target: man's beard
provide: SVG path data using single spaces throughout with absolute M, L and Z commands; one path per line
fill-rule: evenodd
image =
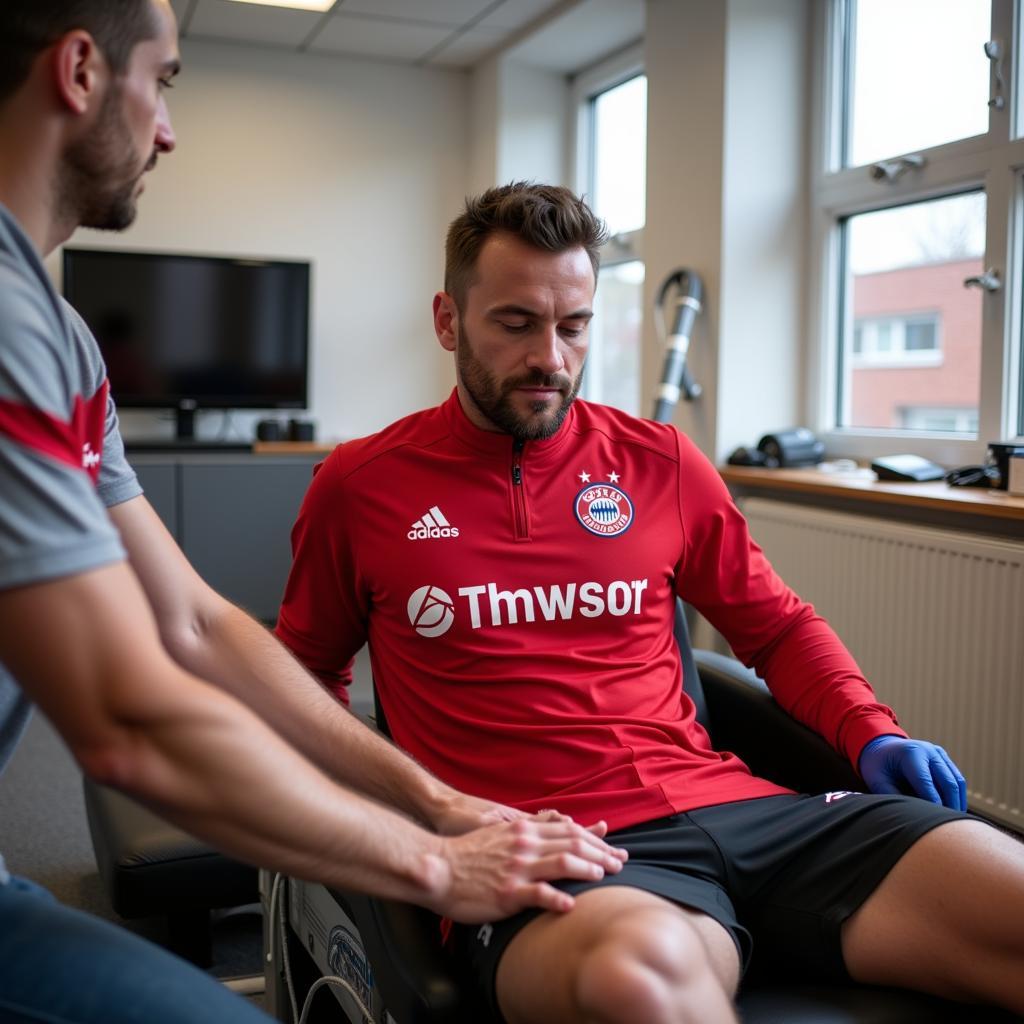
M 457 334 L 456 357 L 460 378 L 464 388 L 479 410 L 494 425 L 520 442 L 542 440 L 555 434 L 563 422 L 580 389 L 584 370 L 573 380 L 566 374 L 546 375 L 538 371 L 530 375 L 499 382 L 476 358 L 467 334 L 463 331 L 460 323 Z M 517 411 L 510 397 L 513 391 L 522 387 L 559 388 L 562 398 L 560 405 L 551 413 L 545 413 L 550 403 L 544 401 L 531 403 L 533 413 L 525 418 Z
M 63 217 L 72 220 L 76 225 L 103 230 L 121 231 L 130 226 L 136 217 L 137 184 L 143 173 L 155 164 L 156 152 L 152 154 L 148 163 L 140 167 L 140 155 L 134 150 L 129 131 L 121 112 L 121 90 L 114 84 L 105 97 L 95 126 L 90 135 L 72 144 L 65 153 L 58 182 L 58 207 Z

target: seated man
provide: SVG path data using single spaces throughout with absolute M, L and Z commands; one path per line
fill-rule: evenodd
M 631 851 L 622 873 L 595 883 L 566 882 L 578 901 L 569 915 L 529 912 L 493 926 L 456 928 L 452 940 L 475 967 L 486 995 L 507 1021 L 734 1022 L 733 996 L 751 952 L 811 977 L 846 977 L 1024 1010 L 1024 846 L 965 813 L 965 782 L 940 747 L 909 740 L 827 624 L 774 574 L 713 467 L 678 430 L 576 399 L 584 364 L 602 227 L 583 202 L 564 189 L 519 183 L 471 199 L 448 233 L 445 291 L 434 296 L 434 326 L 441 345 L 455 355 L 457 389 L 443 405 L 405 418 L 376 435 L 341 446 L 320 466 L 293 533 L 294 561 L 277 633 L 311 670 L 340 694 L 348 682 L 352 654 L 367 640 L 380 699 L 396 742 L 448 783 L 525 810 L 555 809 L 581 820 L 607 819 L 610 841 Z M 872 794 L 797 795 L 753 775 L 734 755 L 714 752 L 683 689 L 671 622 L 677 595 L 697 607 L 767 681 L 779 703 L 857 765 Z

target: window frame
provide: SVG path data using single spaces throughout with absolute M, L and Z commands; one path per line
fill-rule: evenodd
M 1002 73 L 1006 106 L 1001 112 L 990 108 L 988 133 L 921 150 L 926 164 L 891 183 L 872 180 L 868 165 L 841 167 L 844 144 L 844 19 L 852 19 L 856 0 L 832 0 L 814 6 L 812 79 L 824 87 L 811 90 L 811 166 L 809 174 L 809 236 L 807 340 L 808 389 L 805 414 L 832 456 L 868 459 L 908 449 L 934 461 L 951 466 L 983 461 L 988 442 L 1021 437 L 1021 305 L 1024 300 L 1021 209 L 1024 204 L 1024 137 L 1014 137 L 1012 126 L 1023 124 L 1016 62 L 1018 40 L 1022 38 L 1018 0 L 992 0 L 991 38 L 1003 41 Z M 842 223 L 851 216 L 981 188 L 986 192 L 986 243 L 983 266 L 998 268 L 1003 289 L 983 297 L 978 437 L 971 439 L 949 432 L 839 427 L 840 341 L 852 327 L 852 306 L 843 258 Z M 994 62 L 990 67 L 990 96 L 995 86 Z
M 570 178 L 578 195 L 592 199 L 594 187 L 595 103 L 598 96 L 646 73 L 644 62 L 644 46 L 642 42 L 633 44 L 572 76 L 570 80 L 570 105 L 575 114 Z M 611 236 L 600 250 L 601 269 L 635 261 L 644 264 L 644 227 Z M 601 401 L 601 376 L 596 359 L 588 358 L 589 371 L 584 376 L 583 397 Z M 642 365 L 638 370 L 638 406 L 642 408 L 645 400 L 642 391 Z M 641 308 L 641 337 L 647 311 Z M 591 356 L 601 354 L 592 349 Z

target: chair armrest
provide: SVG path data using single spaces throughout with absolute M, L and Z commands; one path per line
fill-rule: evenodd
M 850 764 L 817 734 L 794 719 L 777 704 L 763 681 L 733 658 L 702 650 L 695 650 L 694 655 L 707 703 L 711 737 L 716 749 L 731 751 L 739 756 L 755 774 L 797 791 L 815 793 L 833 790 L 864 791 L 863 782 Z

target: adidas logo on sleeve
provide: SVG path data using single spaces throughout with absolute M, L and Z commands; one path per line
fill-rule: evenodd
M 408 539 L 413 540 L 447 538 L 455 538 L 459 536 L 459 529 L 451 524 L 441 511 L 439 507 L 435 505 L 430 508 L 422 518 L 413 523 L 407 534 Z

